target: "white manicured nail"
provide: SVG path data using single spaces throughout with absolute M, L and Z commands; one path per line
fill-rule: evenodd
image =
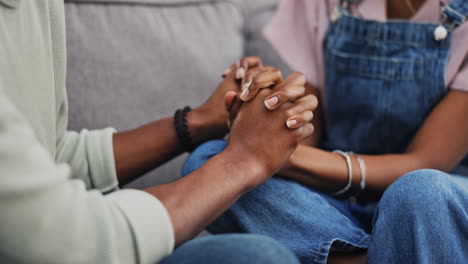
M 241 67 L 237 69 L 236 75 L 236 79 L 243 79 L 245 75 L 245 69 L 242 67 Z
M 249 89 L 250 85 L 252 84 L 252 80 L 251 80 L 247 82 L 243 85 L 243 86 L 242 90 Z
M 249 94 L 249 89 L 246 89 L 241 93 L 240 98 L 240 99 L 245 101 L 247 98 Z
M 286 123 L 289 128 L 293 127 L 294 126 L 298 123 L 297 120 L 293 120 L 295 119 L 291 120 L 288 120 L 287 123 Z
M 275 96 L 265 101 L 265 105 L 268 109 L 272 109 L 279 101 L 278 97 Z

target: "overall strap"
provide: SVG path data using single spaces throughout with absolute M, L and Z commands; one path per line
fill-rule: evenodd
M 468 0 L 452 0 L 449 5 L 444 6 L 442 9 L 442 17 L 448 25 L 449 24 L 453 28 L 457 27 L 462 24 L 467 20 L 468 10 Z

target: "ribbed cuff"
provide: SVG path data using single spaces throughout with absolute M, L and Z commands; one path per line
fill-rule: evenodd
M 112 128 L 105 128 L 107 129 L 89 131 L 86 139 L 88 160 L 90 171 L 91 184 L 93 189 L 97 189 L 104 193 L 110 192 L 118 188 L 118 181 L 116 171 L 113 147 L 113 135 L 116 131 Z
M 168 255 L 172 253 L 175 241 L 174 232 L 169 214 L 161 202 L 153 196 L 145 192 L 136 190 L 121 190 L 110 194 L 106 196 L 116 202 L 128 219 L 135 241 L 135 249 L 137 253 L 139 263 L 149 263 L 153 264 L 158 262 Z

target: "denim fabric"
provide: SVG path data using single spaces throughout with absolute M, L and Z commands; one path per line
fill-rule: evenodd
M 219 235 L 192 240 L 184 244 L 175 250 L 173 254 L 163 260 L 160 264 L 217 264 L 221 263 L 226 264 L 254 263 L 259 264 L 300 264 L 296 256 L 277 242 L 270 238 L 257 235 L 247 235 Z
M 373 231 L 368 253 L 369 263 L 467 263 L 468 259 L 468 197 L 467 192 L 454 183 L 449 175 L 438 171 L 430 170 L 419 170 L 402 177 L 388 188 L 381 199 L 375 215 Z
M 299 257 L 302 263 L 326 263 L 330 251 L 348 252 L 369 249 L 369 263 L 464 263 L 468 256 L 467 244 L 468 240 L 468 177 L 459 175 L 450 175 L 432 170 L 415 171 L 402 177 L 388 188 L 377 207 L 373 204 L 364 205 L 354 204 L 346 200 L 339 200 L 296 182 L 277 177 L 271 179 L 242 197 L 224 214 L 209 226 L 208 230 L 213 233 L 252 233 L 265 235 L 274 238 L 291 250 Z M 183 174 L 186 175 L 197 169 L 213 156 L 221 152 L 227 144 L 221 139 L 205 143 L 195 150 L 183 166 Z M 465 190 L 453 181 L 456 176 L 464 184 Z
M 347 200 L 340 200 L 296 182 L 277 177 L 270 180 L 239 199 L 229 210 L 209 227 L 209 231 L 216 233 L 243 232 L 267 235 L 278 240 L 297 254 L 303 263 L 326 263 L 330 251 L 349 252 L 369 249 L 369 263 L 463 263 L 467 260 L 468 220 L 468 196 L 461 186 L 468 187 L 468 176 L 450 176 L 434 171 L 418 171 L 399 179 L 386 191 L 378 208 L 372 203 L 354 204 Z M 434 40 L 434 30 L 439 25 L 410 23 L 403 21 L 382 22 L 363 20 L 352 16 L 343 8 L 341 17 L 331 25 L 324 44 L 326 67 L 325 112 L 326 137 L 323 144 L 324 149 L 350 151 L 362 154 L 383 154 L 403 152 L 432 109 L 446 94 L 444 76 L 451 38 L 450 32 L 446 39 L 439 41 Z M 183 173 L 187 174 L 224 149 L 226 143 L 222 141 L 212 141 L 200 146 L 187 160 Z M 450 7 L 467 6 L 468 1 L 453 0 Z M 374 212 L 377 218 L 372 223 Z
M 401 153 L 405 151 L 409 143 L 432 109 L 446 93 L 444 78 L 445 69 L 450 43 L 450 34 L 445 40 L 439 41 L 434 40 L 434 29 L 439 25 L 418 24 L 396 21 L 385 23 L 363 20 L 344 13 L 338 21 L 331 25 L 324 44 L 326 63 L 325 117 L 326 137 L 323 147 L 328 150 L 339 149 L 364 154 Z

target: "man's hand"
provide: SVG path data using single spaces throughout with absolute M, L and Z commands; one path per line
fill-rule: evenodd
M 262 63 L 259 57 L 245 57 L 225 70 L 223 74 L 223 80 L 217 88 L 204 104 L 190 112 L 188 115 L 188 121 L 191 134 L 195 144 L 201 143 L 210 139 L 221 138 L 227 134 L 229 130 L 227 123 L 228 117 L 224 102 L 225 95 L 230 92 L 235 94 L 239 93 L 247 71 L 253 69 L 262 67 Z
M 257 96 L 250 102 L 243 105 L 240 109 L 235 120 L 232 125 L 231 133 L 228 146 L 225 151 L 231 153 L 236 153 L 251 161 L 251 164 L 261 165 L 262 173 L 255 174 L 255 178 L 251 179 L 251 186 L 253 187 L 264 182 L 285 165 L 289 158 L 296 148 L 299 142 L 312 135 L 313 131 L 313 126 L 310 122 L 314 116 L 312 112 L 317 106 L 317 100 L 315 96 L 311 95 L 305 95 L 305 77 L 299 73 L 294 73 L 288 79 L 276 86 L 273 90 L 267 89 L 263 89 L 259 91 Z

